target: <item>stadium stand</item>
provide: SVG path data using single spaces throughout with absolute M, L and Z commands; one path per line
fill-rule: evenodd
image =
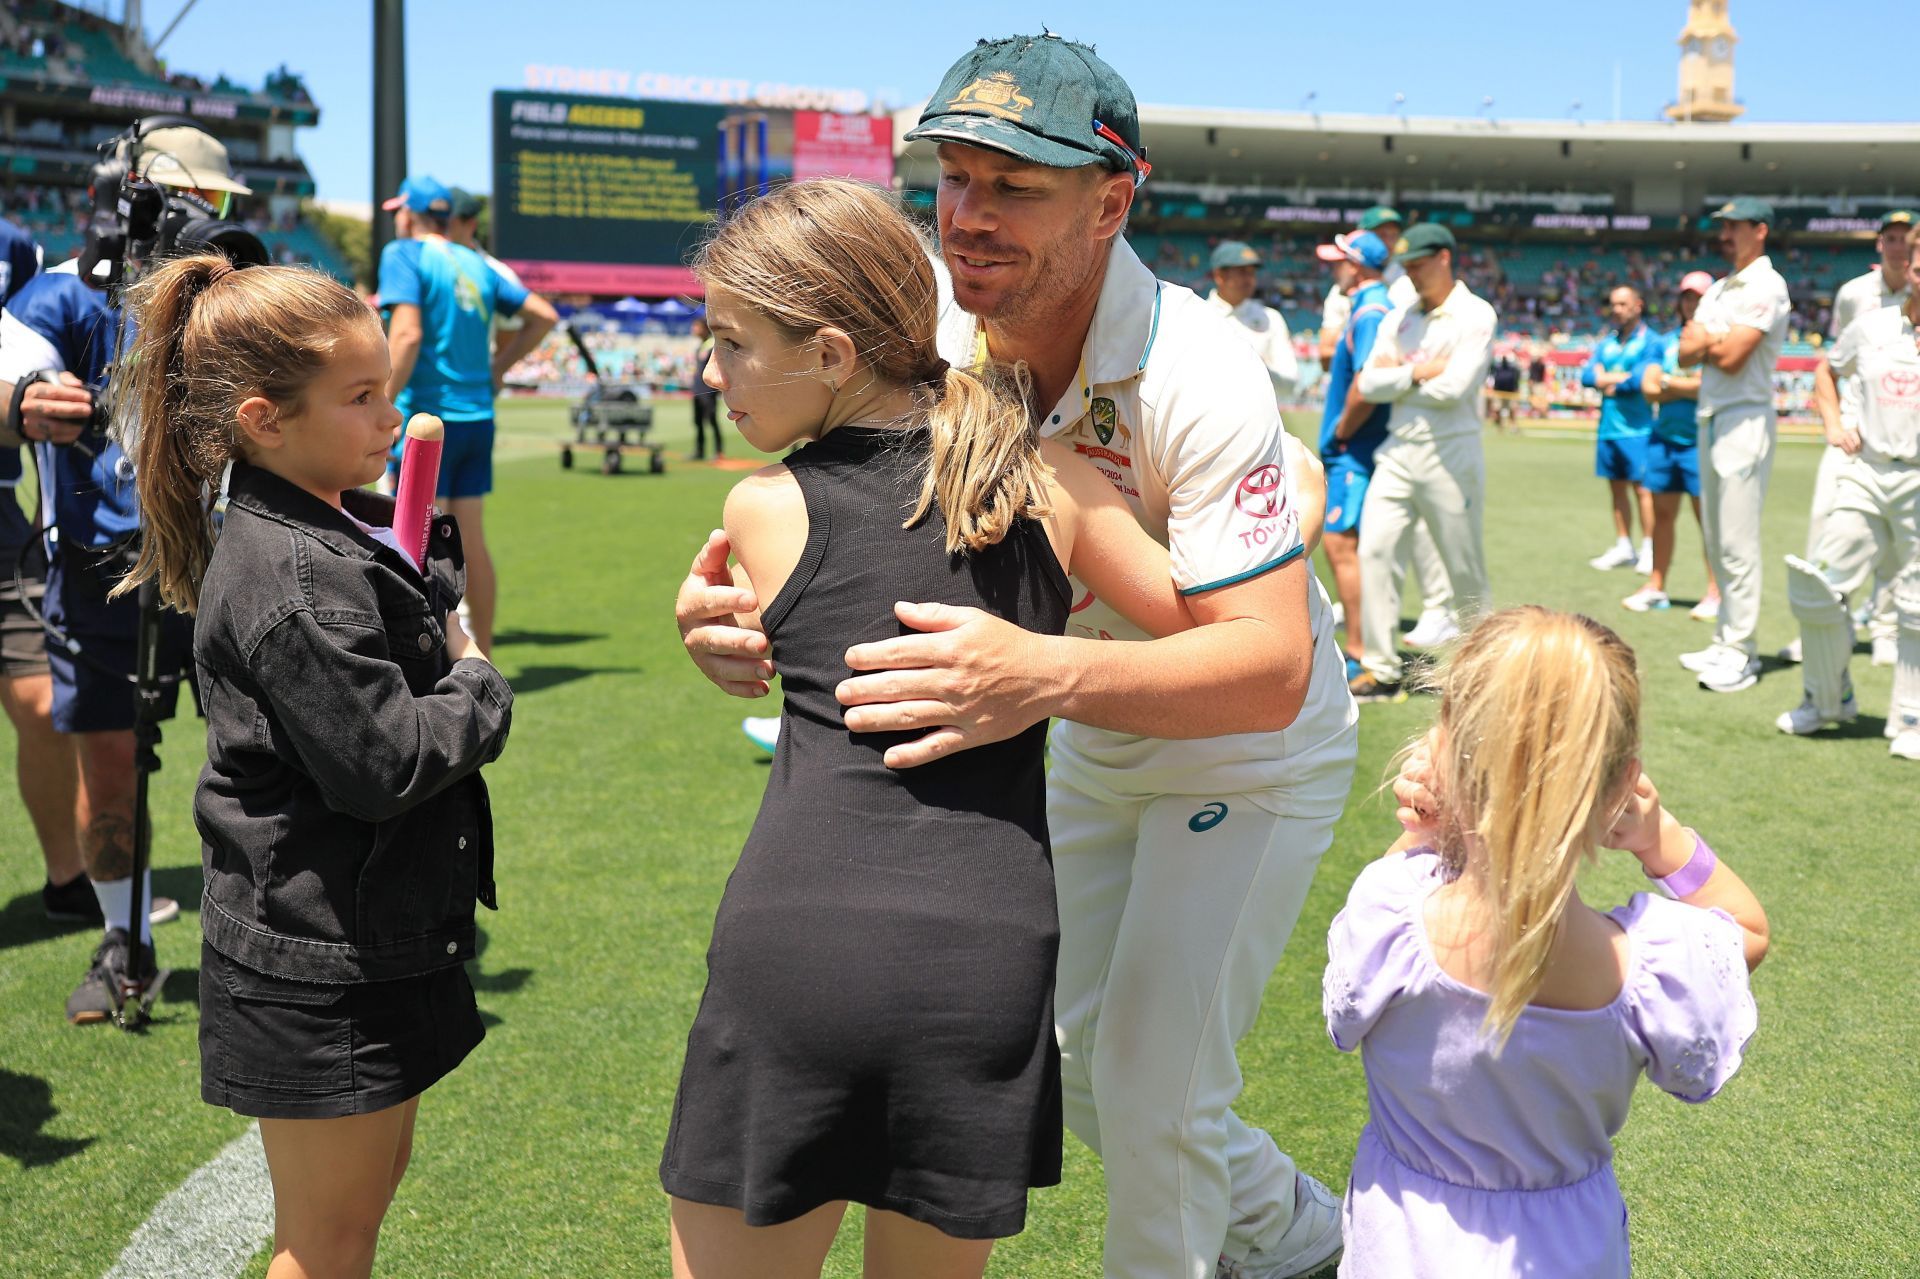
M 0 75 L 7 87 L 0 105 L 0 213 L 32 232 L 50 264 L 78 254 L 90 205 L 85 190 L 100 144 L 143 115 L 163 113 L 190 115 L 227 145 L 231 159 L 255 193 L 233 211 L 261 235 L 278 261 L 310 264 L 351 283 L 345 257 L 319 230 L 299 217 L 299 200 L 315 194 L 312 176 L 292 145 L 295 130 L 318 123 L 318 110 L 300 77 L 283 65 L 268 73 L 257 90 L 218 75 L 213 81 L 170 68 L 147 47 L 145 32 L 87 8 L 55 0 L 13 0 L 0 11 Z

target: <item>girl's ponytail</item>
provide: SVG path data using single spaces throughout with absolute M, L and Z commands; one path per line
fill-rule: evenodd
M 113 589 L 116 596 L 130 591 L 149 578 L 157 579 L 162 600 L 184 612 L 195 611 L 198 586 L 213 548 L 208 487 L 217 484 L 231 447 L 230 434 L 225 448 L 209 447 L 210 441 L 198 441 L 188 410 L 189 382 L 182 357 L 195 300 L 234 269 L 224 257 L 206 253 L 163 264 L 135 288 L 128 302 L 138 328 L 134 346 L 114 374 L 117 385 L 113 401 L 139 424 L 134 460 L 142 526 L 140 554 L 131 572 Z
M 1495 957 L 1485 1029 L 1503 1046 L 1521 1012 L 1539 989 L 1581 865 L 1618 817 L 1639 745 L 1639 682 L 1632 651 L 1613 631 L 1587 617 L 1528 606 L 1494 613 L 1476 625 L 1438 677 L 1443 694 L 1435 760 L 1444 813 L 1438 849 L 1451 871 L 1479 876 Z
M 127 308 L 138 333 L 131 350 L 115 371 L 115 403 L 139 425 L 133 449 L 144 539 L 135 567 L 114 589 L 120 595 L 153 578 L 165 603 L 190 614 L 198 607 L 198 587 L 212 553 L 211 501 L 227 464 L 241 454 L 237 410 L 250 397 L 265 397 L 282 415 L 298 412 L 305 390 L 343 337 L 358 330 L 379 334 L 377 317 L 353 292 L 326 275 L 303 268 L 266 266 L 237 269 L 220 255 L 204 254 L 171 260 L 155 269 L 130 292 Z
M 982 550 L 1002 540 L 1017 518 L 1040 518 L 1051 512 L 1046 499 L 1050 470 L 1039 455 L 1037 433 L 1026 406 L 1027 381 L 1024 367 L 987 366 L 974 370 L 946 367 L 935 386 L 927 420 L 931 435 L 931 458 L 918 503 L 905 525 L 910 528 L 925 519 L 931 507 L 937 506 L 946 521 L 946 549 L 951 553 Z

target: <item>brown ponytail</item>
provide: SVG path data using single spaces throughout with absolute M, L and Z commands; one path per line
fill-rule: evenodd
M 930 463 L 917 506 L 904 524 L 916 526 L 936 504 L 946 523 L 948 551 L 980 550 L 1002 539 L 1016 519 L 1045 516 L 1049 469 L 1040 457 L 1038 436 L 1027 409 L 1025 368 L 963 370 L 949 367 L 938 355 L 936 337 L 938 294 L 929 245 L 889 193 L 845 179 L 816 179 L 781 187 L 738 211 L 697 254 L 693 269 L 707 287 L 726 289 L 772 320 L 796 341 L 830 325 L 845 332 L 873 376 L 882 382 L 920 390 L 931 433 Z
M 138 563 L 113 592 L 122 595 L 150 578 L 157 579 L 164 602 L 192 613 L 212 548 L 211 501 L 227 463 L 240 454 L 236 410 L 248 397 L 264 396 L 285 412 L 297 411 L 303 391 L 347 332 L 378 320 L 356 295 L 329 277 L 303 268 L 262 266 L 237 271 L 220 255 L 206 254 L 177 259 L 160 266 L 130 292 L 128 307 L 138 335 L 115 373 L 115 402 L 140 425 L 133 449 L 143 537 Z

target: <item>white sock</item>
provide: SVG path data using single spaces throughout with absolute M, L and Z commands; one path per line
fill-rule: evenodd
M 1630 538 L 1625 536 L 1617 537 L 1615 550 L 1621 551 L 1632 552 L 1632 547 Z
M 1640 550 L 1641 556 L 1651 556 L 1652 550 L 1650 537 L 1642 539 Z
M 109 881 L 93 880 L 92 886 L 104 916 L 106 929 L 125 928 L 132 905 L 132 878 Z M 151 944 L 152 936 L 150 915 L 153 899 L 150 868 L 145 874 L 146 900 L 150 910 L 140 921 L 140 941 Z

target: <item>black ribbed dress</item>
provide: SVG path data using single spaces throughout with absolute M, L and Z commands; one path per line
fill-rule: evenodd
M 1014 738 L 896 773 L 881 761 L 887 747 L 918 734 L 852 734 L 833 690 L 848 675 L 846 648 L 904 633 L 891 610 L 902 599 L 979 607 L 1034 631 L 1061 633 L 1070 601 L 1067 580 L 1039 524 L 1021 520 L 1000 543 L 980 553 L 949 557 L 938 511 L 912 531 L 900 527 L 918 495 L 928 446 L 925 429 L 840 428 L 786 459 L 804 494 L 810 532 L 798 568 L 762 615 L 785 692 L 779 742 L 759 816 L 721 899 L 708 956 L 709 980 L 691 1034 L 660 1175 L 670 1195 L 743 1209 L 749 1224 L 774 1225 L 841 1198 L 903 1214 L 962 1238 L 999 1238 L 1023 1228 L 1027 1190 L 1059 1181 L 1062 1119 L 1052 1004 L 1058 925 L 1044 805 L 1044 722 Z

